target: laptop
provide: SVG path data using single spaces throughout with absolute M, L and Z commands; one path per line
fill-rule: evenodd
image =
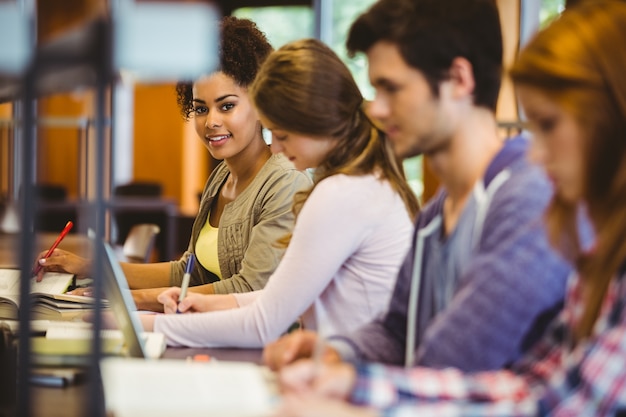
M 140 358 L 157 358 L 162 355 L 166 347 L 164 337 L 161 333 L 145 332 L 137 316 L 137 309 L 129 289 L 126 278 L 120 265 L 114 250 L 108 242 L 103 242 L 105 256 L 103 264 L 103 282 L 105 296 L 108 300 L 117 325 L 123 336 L 128 356 Z
M 273 415 L 277 401 L 277 389 L 273 374 L 268 369 L 252 363 L 213 360 L 206 362 L 184 361 L 177 359 L 161 359 L 157 361 L 147 361 L 138 358 L 149 357 L 151 352 L 150 341 L 144 342 L 141 337 L 142 330 L 135 312 L 136 308 L 127 285 L 127 281 L 111 247 L 105 242 L 104 289 L 117 323 L 125 338 L 130 358 L 110 356 L 102 358 L 100 365 L 107 413 L 119 417 L 166 417 L 174 415 L 183 415 L 187 417 L 203 417 L 209 415 L 224 417 L 266 417 Z M 147 333 L 155 337 L 160 337 L 164 347 L 164 336 L 159 333 Z M 159 348 L 152 348 L 155 353 Z M 240 397 L 245 391 L 245 398 Z
M 105 329 L 101 331 L 103 354 L 108 355 L 115 355 L 128 356 L 136 358 L 157 358 L 161 357 L 166 348 L 165 339 L 163 334 L 144 331 L 138 317 L 138 313 L 124 274 L 113 248 L 107 242 L 102 242 L 104 258 L 102 264 L 102 274 L 104 294 L 110 307 L 105 314 L 112 314 L 118 329 Z M 77 341 L 90 341 L 93 334 L 91 323 L 77 322 L 50 322 L 47 326 L 46 338 L 48 346 L 54 346 L 54 341 L 62 347 L 65 340 L 67 346 L 74 347 L 67 353 L 77 355 L 83 353 L 77 351 L 80 345 Z M 83 343 L 85 349 L 81 347 L 81 351 L 90 349 L 90 343 Z

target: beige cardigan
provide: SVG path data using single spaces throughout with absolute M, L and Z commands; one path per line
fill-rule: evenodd
M 218 255 L 221 274 L 224 279 L 213 284 L 216 293 L 235 293 L 252 291 L 262 289 L 278 264 L 284 252 L 284 248 L 277 248 L 274 243 L 292 230 L 294 222 L 293 214 L 291 210 L 294 195 L 299 191 L 306 189 L 313 184 L 306 173 L 296 170 L 290 162 L 281 155 L 272 155 L 251 183 L 235 200 L 225 206 L 219 223 L 218 242 Z M 195 249 L 195 245 L 201 230 L 207 220 L 212 202 L 229 175 L 228 167 L 223 162 L 214 169 L 205 186 L 202 196 L 199 212 L 194 222 L 189 247 L 179 260 L 171 262 L 170 285 L 180 286 L 188 257 Z M 215 276 L 196 263 L 191 275 L 190 285 L 206 284 L 214 280 Z

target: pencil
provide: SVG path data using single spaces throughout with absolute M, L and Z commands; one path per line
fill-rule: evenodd
M 46 254 L 42 259 L 46 259 L 50 257 L 53 252 L 57 247 L 70 230 L 72 229 L 73 225 L 73 221 L 68 221 L 64 228 L 59 235 L 50 248 Z M 33 275 L 37 275 L 43 267 L 41 264 L 38 264 L 33 272 Z

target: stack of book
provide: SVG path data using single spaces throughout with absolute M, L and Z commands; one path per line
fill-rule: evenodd
M 74 276 L 72 274 L 47 272 L 42 281 L 38 282 L 33 278 L 31 279 L 32 315 L 33 319 L 74 321 L 81 320 L 84 314 L 91 312 L 94 306 L 94 298 L 85 296 L 66 294 L 68 288 L 72 285 Z M 21 271 L 16 269 L 0 269 L 0 319 L 17 320 L 19 311 L 19 295 Z M 108 306 L 107 300 L 102 300 L 103 308 Z

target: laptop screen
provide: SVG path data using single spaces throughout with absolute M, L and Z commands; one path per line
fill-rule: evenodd
M 144 341 L 142 337 L 143 329 L 135 313 L 137 309 L 129 289 L 126 278 L 120 265 L 113 249 L 108 243 L 103 241 L 105 257 L 103 264 L 104 271 L 103 278 L 105 296 L 109 301 L 110 306 L 115 318 L 116 323 L 123 335 L 125 341 L 129 356 L 142 358 L 146 358 Z

